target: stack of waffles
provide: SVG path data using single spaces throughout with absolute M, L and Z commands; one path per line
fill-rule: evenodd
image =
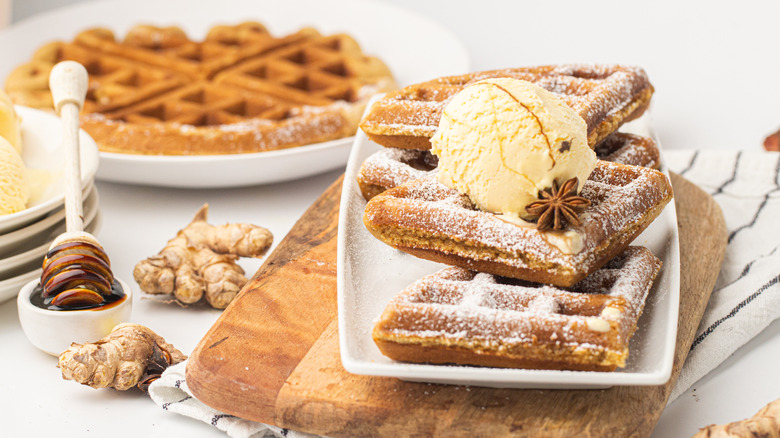
M 37 50 L 31 61 L 16 68 L 6 80 L 6 90 L 16 104 L 51 110 L 52 104 L 47 78 L 53 65 L 63 60 L 77 61 L 85 66 L 89 74 L 89 87 L 82 118 L 82 126 L 96 141 L 102 151 L 133 154 L 204 155 L 258 152 L 299 146 L 353 135 L 369 96 L 396 88 L 391 73 L 381 60 L 364 54 L 354 39 L 345 34 L 325 36 L 308 27 L 281 37 L 272 36 L 261 23 L 247 22 L 232 26 L 214 26 L 202 41 L 193 41 L 178 27 L 135 26 L 119 41 L 110 30 L 100 28 L 83 31 L 71 42 L 52 42 Z
M 443 78 L 410 86 L 384 96 L 368 109 L 359 127 L 375 142 L 386 147 L 364 161 L 357 180 L 367 202 L 363 221 L 370 232 L 386 244 L 421 258 L 448 264 L 448 268 L 412 283 L 390 302 L 374 327 L 373 339 L 384 355 L 399 361 L 524 368 L 611 371 L 626 365 L 628 346 L 661 263 L 647 248 L 629 245 L 662 211 L 673 195 L 668 177 L 658 171 L 659 151 L 652 139 L 616 131 L 623 123 L 641 116 L 648 106 L 654 89 L 641 68 L 610 65 L 560 65 L 499 70 Z M 468 197 L 436 180 L 437 157 L 430 153 L 430 139 L 436 131 L 445 104 L 462 88 L 481 79 L 507 77 L 528 80 L 558 95 L 587 122 L 589 144 L 600 159 L 579 194 L 591 203 L 580 215 L 580 223 L 561 231 L 544 231 L 477 209 Z

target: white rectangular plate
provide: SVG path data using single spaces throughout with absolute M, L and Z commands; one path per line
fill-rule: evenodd
M 509 388 L 601 388 L 617 385 L 656 385 L 665 383 L 670 377 L 675 347 L 679 300 L 679 249 L 675 203 L 670 202 L 659 217 L 632 244 L 648 247 L 664 264 L 649 295 L 638 329 L 631 341 L 627 367 L 614 372 L 595 372 L 511 369 L 462 366 L 415 364 L 396 362 L 382 355 L 372 340 L 371 333 L 374 323 L 390 299 L 415 280 L 439 270 L 443 265 L 417 258 L 392 248 L 373 237 L 365 228 L 362 219 L 366 203 L 355 180 L 361 164 L 370 154 L 381 149 L 360 131 L 356 137 L 344 179 L 338 235 L 338 309 L 341 360 L 346 371 L 357 374 L 396 377 L 404 380 L 437 383 Z M 644 135 L 652 135 L 648 119 L 644 117 L 621 130 Z

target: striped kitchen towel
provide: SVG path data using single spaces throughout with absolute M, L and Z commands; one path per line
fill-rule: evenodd
M 728 245 L 720 273 L 682 371 L 669 399 L 670 403 L 780 316 L 780 230 L 777 220 L 780 215 L 780 154 L 774 152 L 727 150 L 704 151 L 666 151 L 665 157 L 668 168 L 696 184 L 715 199 L 723 211 L 728 231 Z
M 224 413 L 208 406 L 195 398 L 190 391 L 185 380 L 185 372 L 187 360 L 166 369 L 161 377 L 150 385 L 149 394 L 154 402 L 164 409 L 173 412 L 202 421 L 224 432 L 229 436 L 235 438 L 314 438 L 314 435 L 303 433 L 255 422 Z

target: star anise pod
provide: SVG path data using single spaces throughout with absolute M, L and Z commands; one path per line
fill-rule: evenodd
M 533 202 L 526 206 L 526 210 L 532 217 L 532 219 L 537 219 L 537 229 L 542 230 L 562 230 L 569 224 L 577 226 L 581 223 L 577 215 L 587 208 L 591 204 L 589 200 L 583 197 L 577 195 L 578 182 L 578 178 L 575 177 L 568 180 L 559 188 L 557 182 L 553 180 L 553 187 L 540 191 L 538 195 L 539 200 Z

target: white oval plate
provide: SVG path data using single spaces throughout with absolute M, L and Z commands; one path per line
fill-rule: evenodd
M 31 197 L 27 209 L 8 215 L 0 216 L 0 235 L 32 223 L 64 204 L 64 182 L 62 169 L 64 160 L 62 146 L 62 129 L 61 120 L 52 113 L 19 106 L 14 107 L 21 118 L 21 129 L 23 145 L 22 158 L 28 168 L 37 169 L 36 173 L 43 181 L 38 191 Z M 80 131 L 80 147 L 82 187 L 86 188 L 94 179 L 98 169 L 99 157 L 97 146 L 90 136 L 83 131 Z
M 64 207 L 51 213 L 42 219 L 27 226 L 0 236 L 0 257 L 4 257 L 24 251 L 41 242 L 43 238 L 49 234 L 54 227 L 64 227 L 65 210 Z M 90 218 L 90 209 L 97 208 L 97 191 L 93 190 L 94 186 L 91 181 L 84 193 L 84 214 Z
M 365 52 L 382 58 L 392 71 L 398 84 L 402 86 L 446 75 L 465 73 L 470 68 L 466 48 L 449 30 L 422 16 L 391 4 L 360 0 L 317 1 L 313 0 L 268 1 L 256 0 L 224 0 L 216 2 L 193 2 L 189 0 L 108 0 L 74 5 L 45 13 L 17 23 L 0 33 L 0 78 L 6 77 L 13 67 L 29 60 L 34 50 L 44 43 L 57 39 L 70 40 L 81 30 L 94 26 L 109 27 L 121 36 L 132 26 L 139 23 L 180 26 L 194 39 L 202 38 L 210 27 L 216 24 L 231 24 L 246 20 L 261 21 L 275 35 L 289 33 L 305 26 L 313 26 L 324 34 L 346 32 L 355 37 Z M 345 165 L 353 138 L 349 138 L 291 149 L 285 151 L 248 154 L 233 157 L 215 156 L 198 157 L 142 156 L 101 153 L 102 162 L 97 176 L 99 180 L 173 187 L 225 187 L 277 182 L 322 173 Z
M 101 164 L 96 178 L 112 182 L 183 188 L 218 188 L 244 186 L 293 180 L 332 170 L 344 165 L 347 159 L 354 137 L 350 137 L 321 143 L 276 151 L 235 155 L 189 156 L 190 157 L 136 155 L 101 152 Z
M 33 240 L 36 235 L 42 234 L 55 227 L 60 226 L 65 216 L 65 208 L 60 208 L 44 218 L 25 227 L 0 236 L 0 257 L 3 257 L 24 251 L 25 246 Z
M 30 236 L 26 242 L 22 251 L 8 257 L 0 259 L 0 279 L 18 275 L 22 272 L 26 272 L 30 269 L 20 271 L 21 268 L 34 261 L 40 262 L 47 251 L 52 241 L 59 235 L 65 231 L 65 223 L 63 219 L 56 228 L 49 230 L 37 236 Z M 93 186 L 89 195 L 85 200 L 83 209 L 85 229 L 89 229 L 98 211 L 98 195 L 97 188 Z
M 0 281 L 0 304 L 12 298 L 16 297 L 24 285 L 41 275 L 42 270 L 39 266 L 38 268 L 29 272 L 4 280 Z
M 614 385 L 657 385 L 665 383 L 671 374 L 676 339 L 679 299 L 679 248 L 675 204 L 671 201 L 661 214 L 633 243 L 650 249 L 664 264 L 650 292 L 636 333 L 630 341 L 630 355 L 625 368 L 614 372 L 594 372 L 516 369 L 419 364 L 397 362 L 383 356 L 372 340 L 371 334 L 375 319 L 379 317 L 389 300 L 414 281 L 445 266 L 398 251 L 374 238 L 365 228 L 362 219 L 366 203 L 355 180 L 361 163 L 372 153 L 381 148 L 358 132 L 345 176 L 341 202 L 337 261 L 338 271 L 338 315 L 341 358 L 344 368 L 351 373 L 392 377 L 413 381 L 507 388 L 602 388 Z M 624 125 L 624 131 L 650 136 L 651 130 L 644 117 L 631 125 Z
M 40 262 L 42 259 L 36 263 L 35 260 L 29 264 L 24 266 L 27 269 L 23 269 L 24 273 L 21 273 L 13 277 L 0 281 L 0 304 L 16 296 L 24 285 L 41 274 Z M 98 233 L 102 225 L 102 218 L 100 212 L 98 211 L 91 223 L 84 229 L 94 235 Z M 45 252 L 41 255 L 46 255 Z

